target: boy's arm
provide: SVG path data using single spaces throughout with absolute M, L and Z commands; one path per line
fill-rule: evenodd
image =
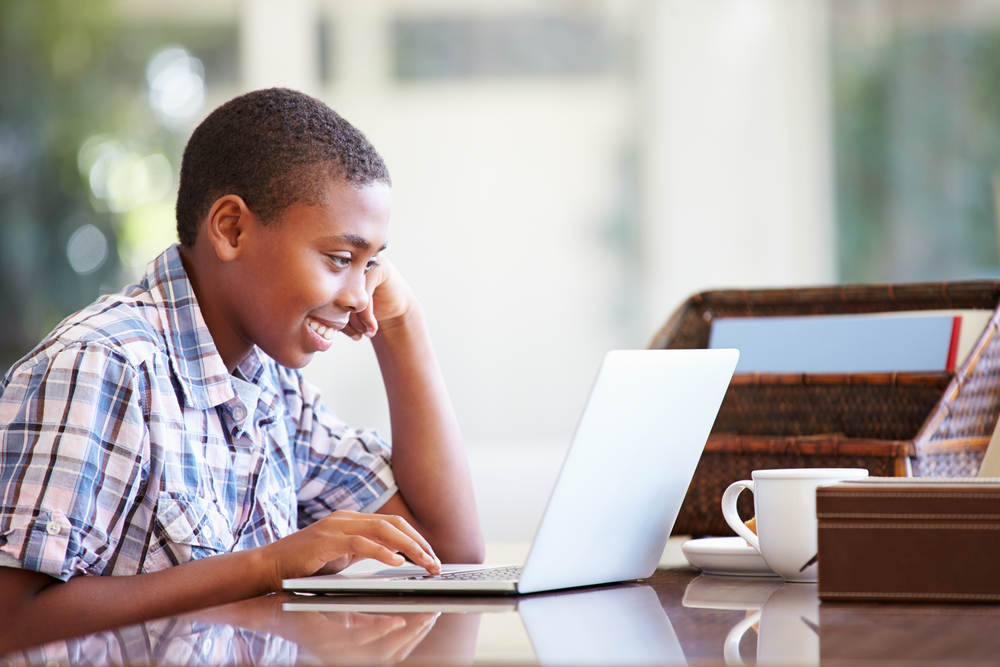
M 377 511 L 383 514 L 397 514 L 408 520 L 424 535 L 444 562 L 461 563 L 481 563 L 484 557 L 484 546 L 474 499 L 470 475 L 458 426 L 419 307 L 416 303 L 410 307 L 404 321 L 383 322 L 378 333 L 372 340 L 380 365 L 389 402 L 393 440 L 392 466 L 399 492 Z
M 404 564 L 398 550 L 414 562 L 435 572 L 439 569 L 427 554 L 429 548 L 423 538 L 399 518 L 380 517 L 340 510 L 302 530 L 263 547 L 204 558 L 156 572 L 127 576 L 76 576 L 64 583 L 44 573 L 0 566 L 0 629 L 0 654 L 62 638 L 71 637 L 235 601 L 279 590 L 282 579 L 310 575 L 347 556 L 374 558 L 392 566 Z
M 484 557 L 484 545 L 475 504 L 470 474 L 458 425 L 433 349 L 420 305 L 398 273 L 383 258 L 369 277 L 373 306 L 352 318 L 352 328 L 345 333 L 370 335 L 381 369 L 389 403 L 392 433 L 392 466 L 399 492 L 377 512 L 402 516 L 426 537 L 442 561 L 456 563 L 481 563 Z

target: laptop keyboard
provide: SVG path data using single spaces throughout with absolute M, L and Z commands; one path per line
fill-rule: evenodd
M 437 575 L 421 575 L 398 578 L 397 581 L 416 580 L 430 580 L 489 581 L 518 580 L 521 574 L 522 566 L 507 566 L 494 568 L 448 573 Z

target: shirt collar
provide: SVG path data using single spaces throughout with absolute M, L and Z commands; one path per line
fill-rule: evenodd
M 174 244 L 149 264 L 142 284 L 149 292 L 158 311 L 171 364 L 184 394 L 185 404 L 195 409 L 207 409 L 221 404 L 235 397 L 230 375 L 208 329 L 180 257 L 178 245 Z

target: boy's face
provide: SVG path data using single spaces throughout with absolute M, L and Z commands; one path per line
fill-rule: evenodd
M 379 183 L 358 187 L 342 181 L 334 181 L 320 204 L 313 206 L 297 203 L 287 208 L 276 221 L 267 226 L 256 224 L 240 270 L 245 288 L 232 304 L 237 333 L 247 342 L 255 344 L 280 364 L 290 368 L 300 368 L 307 364 L 315 353 L 330 348 L 334 335 L 345 326 L 351 313 L 365 309 L 370 302 L 366 287 L 366 275 L 387 243 L 388 224 L 391 211 L 391 192 L 388 186 Z

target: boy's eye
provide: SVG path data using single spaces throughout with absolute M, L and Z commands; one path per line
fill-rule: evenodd
M 374 260 L 369 261 L 366 266 L 365 269 L 365 273 L 367 273 L 371 271 L 374 267 L 378 266 L 378 264 L 377 260 L 372 259 Z
M 333 264 L 338 268 L 347 268 L 350 263 L 350 259 L 345 257 L 338 256 L 332 255 L 328 255 L 328 257 Z

